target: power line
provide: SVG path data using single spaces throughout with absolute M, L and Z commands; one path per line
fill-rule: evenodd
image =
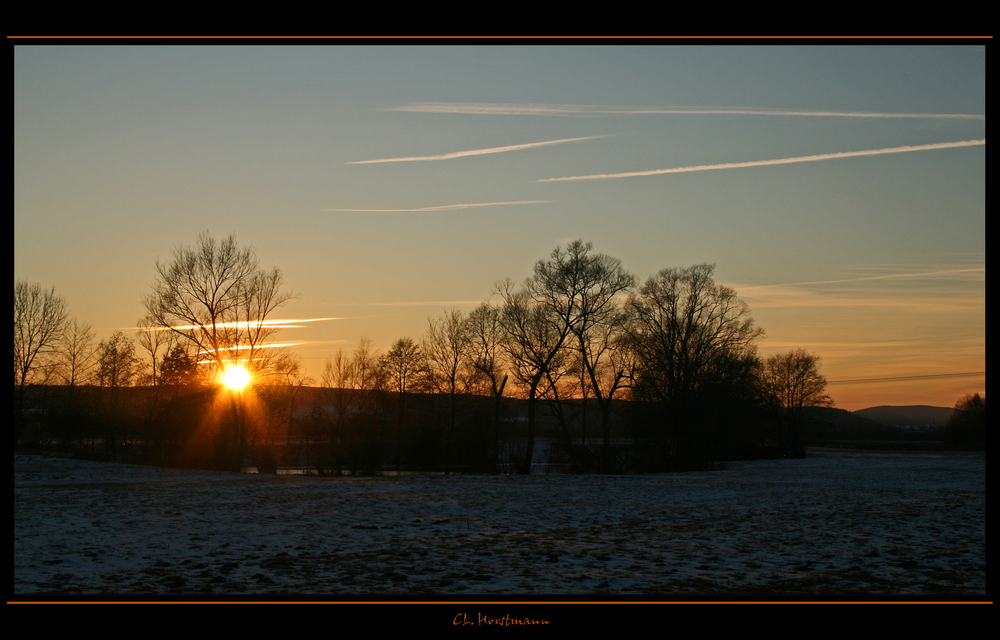
M 880 377 L 881 378 L 866 378 L 835 380 L 828 381 L 827 385 L 871 383 L 890 382 L 917 380 L 955 378 L 985 376 L 986 371 L 980 372 L 949 373 L 939 374 L 931 374 L 908 376 Z

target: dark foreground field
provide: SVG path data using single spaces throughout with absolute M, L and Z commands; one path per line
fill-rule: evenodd
M 502 598 L 521 595 L 661 596 L 750 597 L 884 595 L 964 596 L 981 600 L 986 591 L 985 455 L 833 453 L 819 452 L 802 459 L 732 463 L 718 471 L 644 476 L 418 477 L 351 479 L 245 475 L 166 469 L 14 455 L 14 595 L 34 595 L 257 595 L 287 599 L 300 595 L 369 595 L 381 600 L 407 595 Z

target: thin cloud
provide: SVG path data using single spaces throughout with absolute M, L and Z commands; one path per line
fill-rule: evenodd
M 820 284 L 836 284 L 849 282 L 892 279 L 921 278 L 949 275 L 973 273 L 981 273 L 985 274 L 985 267 L 977 267 L 973 268 L 953 269 L 913 273 L 888 274 L 872 276 L 863 276 L 848 278 L 831 280 L 811 281 L 766 285 L 748 285 L 746 289 L 754 290 L 765 289 L 771 287 L 794 286 Z
M 775 351 L 779 349 L 797 348 L 812 349 L 835 350 L 842 352 L 846 349 L 853 348 L 868 350 L 879 348 L 894 349 L 901 347 L 907 347 L 913 344 L 926 342 L 927 338 L 912 338 L 893 340 L 876 340 L 860 342 L 856 341 L 814 341 L 788 339 L 780 340 L 765 339 L 762 344 L 768 351 Z
M 683 114 L 700 115 L 751 115 L 825 117 L 891 118 L 985 119 L 985 114 L 896 113 L 890 112 L 865 112 L 737 107 L 644 106 L 615 106 L 547 104 L 479 103 L 418 103 L 388 109 L 392 111 L 484 115 L 516 115 L 575 116 Z
M 967 296 L 946 296 L 922 297 L 917 295 L 883 296 L 863 296 L 859 295 L 821 296 L 804 292 L 788 292 L 783 295 L 770 298 L 759 296 L 740 296 L 756 311 L 783 309 L 802 310 L 807 309 L 818 310 L 822 309 L 828 316 L 823 320 L 832 322 L 834 318 L 844 319 L 850 317 L 851 313 L 881 313 L 887 317 L 906 311 L 912 314 L 923 314 L 928 318 L 932 316 L 959 315 L 971 316 L 983 312 L 984 304 L 981 299 Z
M 882 310 L 887 313 L 907 311 L 912 314 L 977 314 L 983 312 L 985 301 L 980 293 L 964 293 L 960 291 L 944 292 L 902 292 L 896 293 L 883 291 L 866 293 L 858 290 L 849 290 L 837 293 L 828 293 L 792 286 L 778 286 L 767 288 L 755 289 L 751 287 L 737 290 L 740 297 L 756 310 L 789 308 L 794 309 L 825 309 L 828 314 L 838 309 L 847 311 L 865 309 L 871 312 Z
M 323 210 L 329 212 L 428 212 L 458 210 L 480 207 L 511 205 L 540 204 L 552 202 L 548 200 L 529 200 L 527 201 L 518 201 L 475 203 L 446 205 L 418 208 L 394 209 L 329 209 Z
M 590 136 L 576 138 L 555 140 L 483 149 L 461 151 L 438 155 L 381 159 L 348 162 L 344 164 L 363 164 L 397 162 L 424 161 L 446 160 L 465 157 L 499 153 L 522 150 L 550 145 L 594 139 L 606 136 Z
M 738 291 L 740 296 L 756 309 L 792 308 L 857 309 L 866 308 L 873 311 L 880 309 L 900 311 L 904 309 L 913 314 L 966 313 L 981 313 L 985 302 L 981 290 L 985 275 L 985 267 L 940 268 L 936 265 L 923 265 L 922 269 L 918 266 L 908 273 L 886 273 L 773 284 L 752 284 L 726 283 Z
M 218 328 L 237 327 L 247 328 L 251 326 L 264 326 L 278 328 L 301 328 L 300 323 L 304 323 L 344 319 L 337 317 L 323 317 L 321 318 L 299 319 L 290 319 L 282 320 L 278 319 L 249 322 L 245 321 L 233 322 L 218 322 L 214 326 Z M 150 330 L 160 331 L 175 330 L 185 330 L 200 329 L 202 325 L 179 325 L 170 327 L 154 327 Z
M 778 159 L 709 165 L 703 165 L 665 169 L 608 174 L 539 179 L 535 182 L 546 182 L 619 178 L 668 174 L 709 170 L 731 169 L 808 162 L 844 158 L 920 151 L 986 145 L 986 138 L 979 140 L 972 140 L 897 147 L 869 150 L 825 154 Z
M 397 307 L 442 306 L 475 306 L 481 304 L 482 300 L 440 300 L 436 301 L 407 301 L 385 302 L 336 303 L 327 303 L 341 306 L 382 306 Z M 374 316 L 358 316 L 361 317 L 376 317 Z
M 254 350 L 266 349 L 269 348 L 279 348 L 297 346 L 304 343 L 298 342 L 290 342 L 286 343 L 271 343 L 255 345 Z M 249 345 L 237 345 L 239 346 L 223 347 L 217 350 L 211 349 L 203 349 L 200 353 L 209 353 L 233 351 L 240 351 L 249 350 Z

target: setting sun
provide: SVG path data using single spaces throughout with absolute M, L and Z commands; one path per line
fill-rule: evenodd
M 237 391 L 241 390 L 250 382 L 250 375 L 246 368 L 241 365 L 231 365 L 225 369 L 222 375 L 222 380 L 225 385 L 231 389 Z

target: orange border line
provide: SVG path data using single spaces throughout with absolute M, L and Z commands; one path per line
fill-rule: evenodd
M 7 601 L 7 604 L 313 604 L 342 605 L 507 605 L 587 605 L 594 604 L 617 605 L 633 605 L 748 604 L 946 604 L 993 604 L 993 600 L 963 600 L 959 601 L 937 600 L 926 601 L 922 600 L 903 601 L 891 600 L 833 600 L 811 601 L 782 600 L 772 601 L 763 600 L 729 601 L 571 601 L 393 601 L 259 601 L 255 600 L 239 601 L 193 601 L 183 600 L 159 601 L 155 600 L 145 601 L 54 601 L 42 600 L 20 601 Z

